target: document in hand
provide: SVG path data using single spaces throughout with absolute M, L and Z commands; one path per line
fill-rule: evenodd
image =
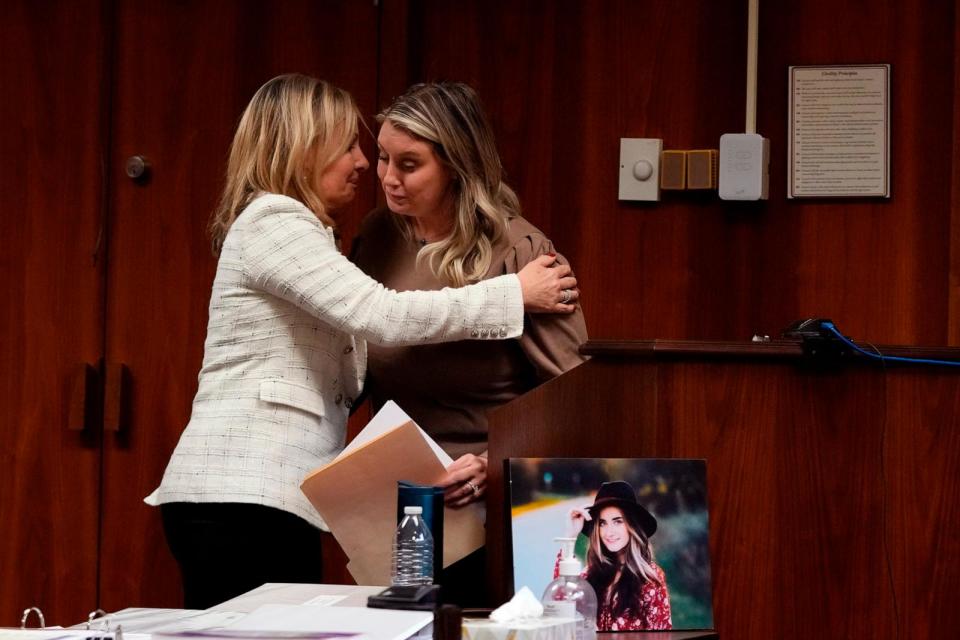
M 347 567 L 359 585 L 387 585 L 390 581 L 391 549 L 397 522 L 397 482 L 402 480 L 424 485 L 437 484 L 453 460 L 393 402 L 388 402 L 334 461 L 308 475 L 301 484 L 301 489 L 323 518 L 350 560 Z M 482 546 L 484 541 L 483 518 L 478 504 L 474 503 L 465 508 L 444 510 L 444 536 L 443 565 L 448 566 Z

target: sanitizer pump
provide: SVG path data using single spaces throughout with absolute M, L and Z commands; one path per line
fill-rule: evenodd
M 576 620 L 576 640 L 596 640 L 597 597 L 592 587 L 586 579 L 581 577 L 581 564 L 574 554 L 575 538 L 555 538 L 561 545 L 561 553 L 559 565 L 559 576 L 546 587 L 542 599 L 545 617 L 569 618 Z

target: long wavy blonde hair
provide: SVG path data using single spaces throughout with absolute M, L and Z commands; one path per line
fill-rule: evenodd
M 359 114 L 355 102 L 349 93 L 326 82 L 300 74 L 286 74 L 271 79 L 257 91 L 243 113 L 231 145 L 224 189 L 209 226 L 214 254 L 219 255 L 228 230 L 241 212 L 259 192 L 265 192 L 287 195 L 304 203 L 325 225 L 335 226 L 320 196 L 312 186 L 312 173 L 316 167 L 325 168 L 348 149 L 357 135 Z
M 475 91 L 463 83 L 429 83 L 413 85 L 377 116 L 378 123 L 386 122 L 416 138 L 431 143 L 438 158 L 454 178 L 451 185 L 455 192 L 454 224 L 448 237 L 422 248 L 417 257 L 418 262 L 426 261 L 433 273 L 446 284 L 459 286 L 480 280 L 491 266 L 494 245 L 506 231 L 509 219 L 520 215 L 520 205 L 516 194 L 503 180 L 504 173 L 491 128 Z M 406 217 L 398 217 L 404 234 L 413 239 L 413 221 Z

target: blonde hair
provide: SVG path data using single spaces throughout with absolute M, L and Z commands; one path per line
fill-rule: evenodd
M 454 224 L 450 234 L 442 240 L 424 247 L 418 254 L 417 261 L 426 261 L 435 275 L 449 285 L 460 286 L 482 279 L 492 264 L 494 245 L 506 231 L 509 219 L 520 215 L 520 205 L 516 194 L 503 180 L 503 169 L 490 125 L 484 114 L 477 94 L 467 85 L 460 83 L 415 84 L 376 117 L 380 123 L 386 122 L 416 138 L 432 143 L 434 152 L 453 177 L 451 185 L 455 192 Z M 405 217 L 401 220 L 401 228 L 408 237 L 413 238 L 413 221 Z
M 355 102 L 349 93 L 326 82 L 300 74 L 286 74 L 271 79 L 256 92 L 242 115 L 231 145 L 224 189 L 209 226 L 214 254 L 219 255 L 228 230 L 241 212 L 259 192 L 265 192 L 287 195 L 300 201 L 315 213 L 320 220 L 331 227 L 335 225 L 319 195 L 311 185 L 311 171 L 325 168 L 346 151 L 357 136 L 359 115 Z

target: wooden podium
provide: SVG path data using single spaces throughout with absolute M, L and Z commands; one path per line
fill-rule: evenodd
M 722 639 L 897 638 L 919 638 L 956 637 L 960 618 L 960 367 L 882 364 L 854 354 L 834 364 L 816 362 L 796 342 L 744 343 L 665 341 L 593 341 L 582 349 L 592 360 L 490 414 L 488 522 L 489 586 L 495 601 L 503 601 L 512 591 L 503 463 L 509 457 L 655 457 L 706 458 L 707 464 L 715 628 Z M 960 349 L 879 348 L 884 354 L 958 360 Z

